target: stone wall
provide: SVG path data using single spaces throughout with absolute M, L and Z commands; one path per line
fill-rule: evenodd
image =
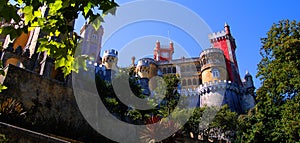
M 8 139 L 8 142 L 15 143 L 54 143 L 65 143 L 78 142 L 73 140 L 71 141 L 67 141 L 53 137 L 43 134 L 35 132 L 22 128 L 11 125 L 4 123 L 0 122 L 0 133 L 5 135 L 6 139 Z
M 72 88 L 68 87 L 63 83 L 59 82 L 55 80 L 49 79 L 28 70 L 24 69 L 11 65 L 5 68 L 6 76 L 2 78 L 4 84 L 8 88 L 0 93 L 0 101 L 8 97 L 11 97 L 16 100 L 21 102 L 25 111 L 32 111 L 25 114 L 28 116 L 35 119 L 30 119 L 30 121 L 38 120 L 40 122 L 36 125 L 43 125 L 54 131 L 59 128 L 64 128 L 60 133 L 61 137 L 66 134 L 71 130 L 73 131 L 77 129 L 83 131 L 90 131 L 91 127 L 90 128 L 88 124 L 82 115 L 77 105 L 73 92 Z
M 24 69 L 12 65 L 8 65 L 7 72 L 3 82 L 3 85 L 7 86 L 8 89 L 4 90 L 0 95 L 11 97 L 17 99 L 23 103 L 25 108 L 29 109 L 33 106 L 35 101 L 39 100 L 41 104 L 47 108 L 51 111 L 55 114 L 63 114 L 64 117 L 73 118 L 81 115 L 77 107 L 75 99 L 73 95 L 73 90 L 70 88 L 65 86 L 64 84 L 57 81 L 45 78 L 44 77 Z M 57 110 L 62 110 L 63 112 L 61 113 Z

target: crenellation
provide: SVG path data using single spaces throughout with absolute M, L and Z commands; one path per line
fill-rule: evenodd
M 221 30 L 223 31 L 214 32 L 208 35 L 209 39 L 216 39 L 220 37 L 222 37 L 226 35 L 226 31 L 225 30 Z

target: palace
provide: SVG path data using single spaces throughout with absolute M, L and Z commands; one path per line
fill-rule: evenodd
M 144 94 L 151 94 L 151 85 L 149 83 L 154 76 L 163 76 L 169 74 L 174 74 L 179 75 L 181 82 L 177 91 L 188 98 L 189 105 L 204 106 L 218 106 L 227 104 L 231 110 L 240 113 L 244 113 L 255 105 L 254 94 L 255 89 L 251 75 L 247 72 L 243 79 L 240 78 L 239 70 L 235 53 L 236 47 L 235 40 L 232 35 L 228 24 L 225 23 L 224 30 L 214 33 L 208 35 L 208 39 L 211 43 L 211 47 L 206 49 L 199 53 L 199 57 L 187 58 L 173 59 L 173 53 L 176 52 L 174 43 L 171 40 L 168 46 L 162 46 L 160 41 L 156 41 L 153 52 L 155 57 L 149 58 L 138 59 L 137 66 L 134 56 L 132 59 L 132 66 L 135 66 L 137 75 L 142 79 L 140 82 L 149 87 L 143 87 L 148 90 Z M 3 44 L 4 49 L 1 53 L 1 58 L 4 68 L 10 64 L 34 73 L 47 79 L 55 80 L 68 87 L 72 85 L 70 76 L 64 77 L 61 70 L 54 68 L 54 59 L 50 58 L 45 52 L 37 52 L 38 44 L 37 39 L 41 33 L 39 27 L 27 33 L 23 33 L 11 42 L 9 36 L 6 37 Z M 101 27 L 97 30 L 87 24 L 82 27 L 80 34 L 82 38 L 82 54 L 86 54 L 92 57 L 97 57 L 93 60 L 91 65 L 101 65 L 101 70 L 109 70 L 101 73 L 106 73 L 106 77 L 113 75 L 113 70 L 117 65 L 117 59 L 118 52 L 114 50 L 104 51 L 104 55 L 100 58 L 101 44 L 104 29 Z M 4 83 L 5 77 L 1 77 L 1 82 Z M 105 78 L 109 80 L 111 78 Z M 97 72 L 102 72 L 98 70 Z
M 168 46 L 161 46 L 160 42 L 156 41 L 154 49 L 154 58 L 147 58 L 139 59 L 137 65 L 134 57 L 132 57 L 132 63 L 131 65 L 136 67 L 136 73 L 140 80 L 143 90 L 146 95 L 151 95 L 151 81 L 150 79 L 156 76 L 163 76 L 169 74 L 174 74 L 179 75 L 181 81 L 178 90 L 181 94 L 187 96 L 188 105 L 192 107 L 197 106 L 219 106 L 227 104 L 231 110 L 240 113 L 244 113 L 255 105 L 254 94 L 254 86 L 252 76 L 247 72 L 243 80 L 241 80 L 235 53 L 236 47 L 235 40 L 231 34 L 229 25 L 225 23 L 224 30 L 219 32 L 214 33 L 207 35 L 212 47 L 206 49 L 201 52 L 199 57 L 175 59 L 173 59 L 174 48 L 174 44 L 171 40 Z M 110 79 L 106 81 L 111 81 L 110 77 L 113 70 L 112 66 L 117 67 L 118 56 L 118 52 L 112 49 L 104 51 L 103 60 L 94 62 L 99 63 L 103 63 L 96 67 L 97 73 L 102 70 L 102 73 L 107 73 L 107 76 L 100 74 L 105 79 Z M 98 48 L 98 50 L 94 49 L 94 51 L 100 51 Z M 96 59 L 102 59 L 97 57 Z

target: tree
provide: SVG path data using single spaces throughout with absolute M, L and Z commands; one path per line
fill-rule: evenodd
M 229 105 L 225 105 L 220 108 L 214 107 L 203 107 L 199 108 L 199 107 L 194 110 L 194 114 L 190 117 L 188 121 L 185 125 L 184 130 L 189 133 L 191 132 L 194 134 L 194 138 L 197 138 L 199 133 L 202 137 L 202 140 L 206 141 L 204 142 L 209 142 L 209 139 L 212 139 L 220 141 L 221 140 L 230 140 L 230 141 L 235 139 L 235 133 L 237 130 L 237 122 L 238 117 L 236 112 L 231 112 L 228 106 Z M 210 121 L 205 119 L 204 112 L 210 111 L 209 110 L 216 113 L 215 117 Z M 208 126 L 200 126 L 206 124 L 207 121 Z
M 40 27 L 43 32 L 43 36 L 39 40 L 40 45 L 38 49 L 38 52 L 46 51 L 49 56 L 55 59 L 55 68 L 62 68 L 63 73 L 66 75 L 74 71 L 78 71 L 78 65 L 81 57 L 75 57 L 74 55 L 78 42 L 79 37 L 75 34 L 73 34 L 73 24 L 75 19 L 80 15 L 81 15 L 93 25 L 97 29 L 99 28 L 102 21 L 103 21 L 102 17 L 108 13 L 115 14 L 115 8 L 119 5 L 112 0 L 93 0 L 89 1 L 83 0 L 12 0 L 0 0 L 0 20 L 9 23 L 1 26 L 0 31 L 0 35 L 10 35 L 10 38 L 13 39 L 20 35 L 22 32 L 27 33 L 37 27 Z
M 239 138 L 243 142 L 295 142 L 300 141 L 300 121 L 299 102 L 300 80 L 300 22 L 286 20 L 282 20 L 272 26 L 268 33 L 266 38 L 261 38 L 262 46 L 260 51 L 262 59 L 258 65 L 258 70 L 257 77 L 259 77 L 262 82 L 262 86 L 257 91 L 257 97 L 258 103 L 254 109 L 249 112 L 247 116 L 242 117 L 240 127 L 241 130 Z

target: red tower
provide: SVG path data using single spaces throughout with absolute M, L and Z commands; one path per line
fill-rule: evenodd
M 154 49 L 154 59 L 157 61 L 170 61 L 172 60 L 172 56 L 174 52 L 174 48 L 173 43 L 171 40 L 168 48 L 166 45 L 165 47 L 161 47 L 160 43 L 157 39 L 156 46 Z
M 241 83 L 238 66 L 236 58 L 235 49 L 236 51 L 236 45 L 235 40 L 232 36 L 230 30 L 230 26 L 226 23 L 225 22 L 224 30 L 219 32 L 213 33 L 208 36 L 212 47 L 215 48 L 219 48 L 223 50 L 225 57 L 226 64 L 226 68 L 228 73 L 229 80 L 240 85 L 241 85 Z

